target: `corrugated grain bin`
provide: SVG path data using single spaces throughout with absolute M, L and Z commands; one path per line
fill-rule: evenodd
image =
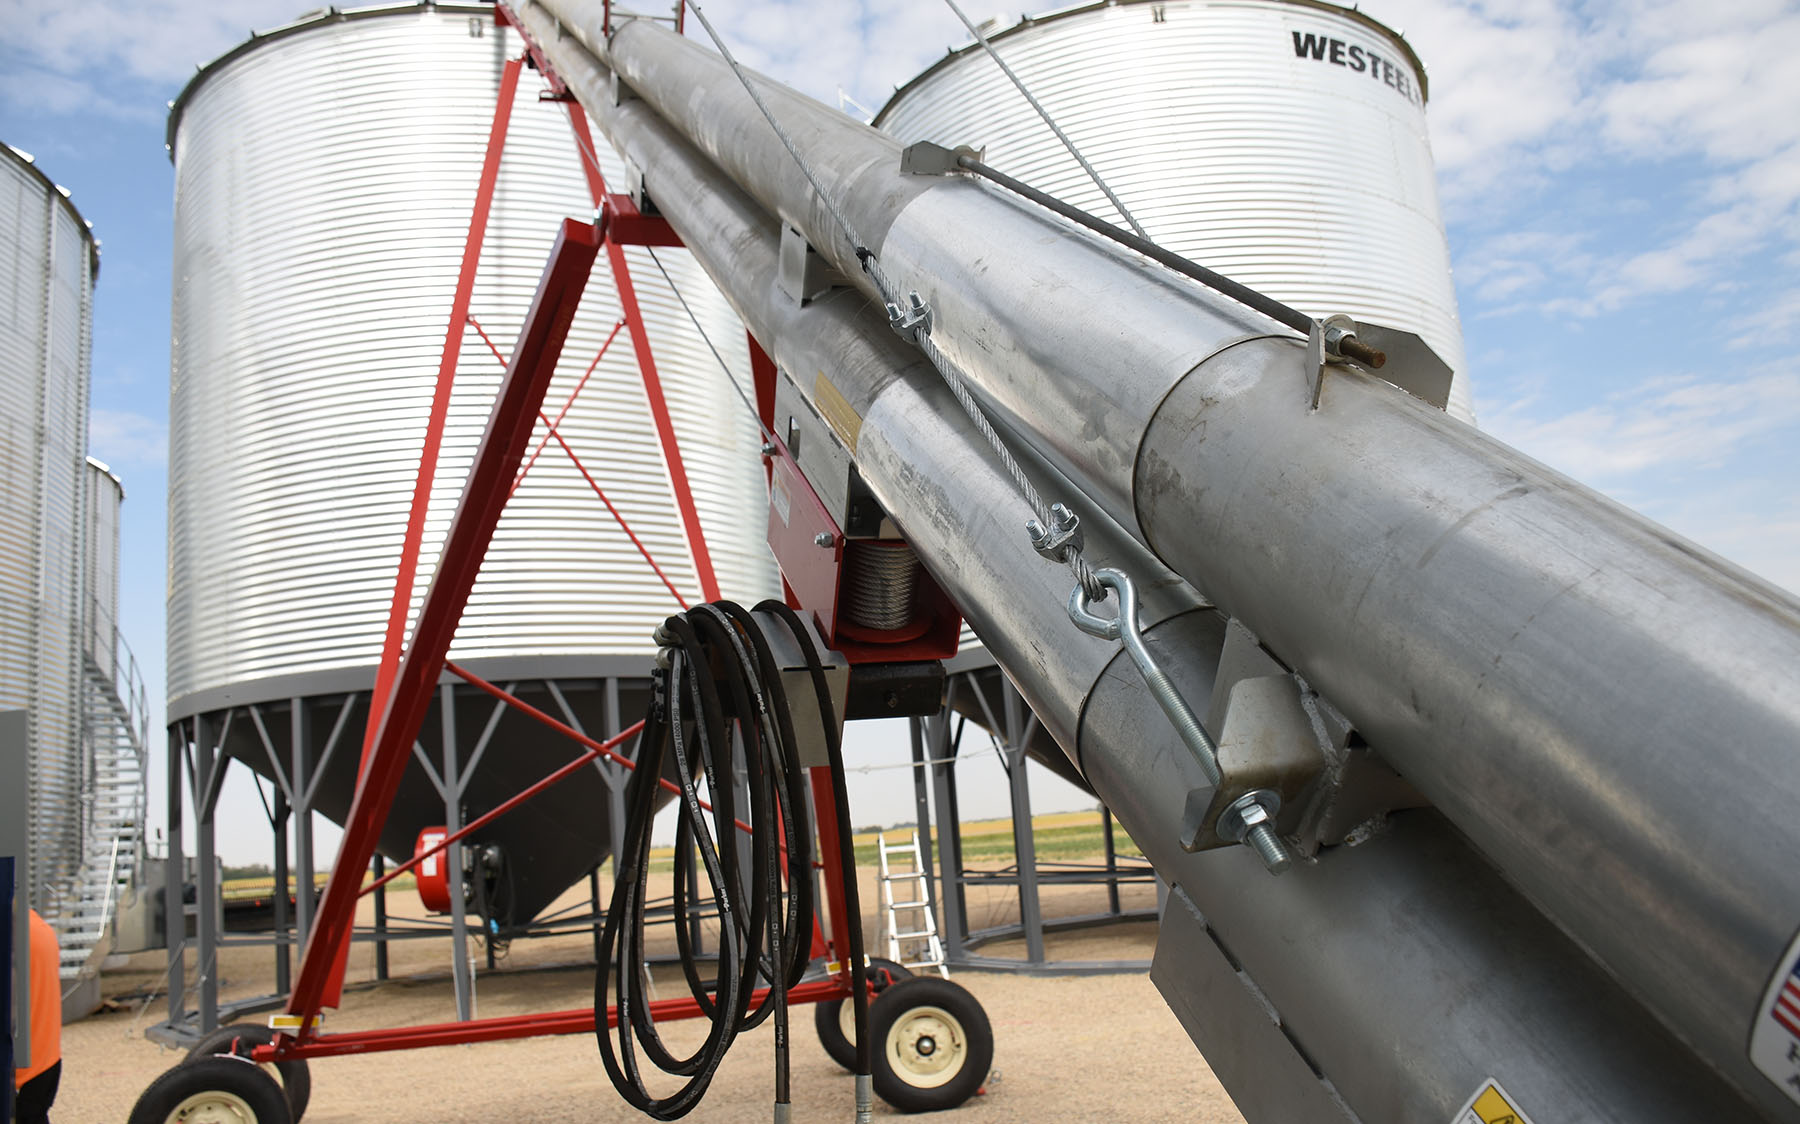
M 0 144 L 0 709 L 30 709 L 31 903 L 54 920 L 71 907 L 83 851 L 79 805 L 83 780 L 81 736 L 83 529 L 92 297 L 99 261 L 94 235 L 68 197 L 24 152 Z
M 1462 338 L 1425 117 L 1428 84 L 1421 61 L 1399 35 L 1360 12 L 1310 0 L 1114 0 L 986 26 L 989 40 L 1158 243 L 1314 316 L 1342 313 L 1419 334 L 1454 371 L 1449 412 L 1473 420 Z M 1123 219 L 978 44 L 952 52 L 897 92 L 875 117 L 875 125 L 903 140 L 984 147 L 988 164 L 1123 227 Z
M 483 4 L 402 5 L 325 12 L 255 37 L 201 70 L 173 104 L 168 133 L 176 173 L 170 490 L 169 717 L 179 741 L 239 709 L 225 748 L 256 768 L 290 760 L 294 729 L 327 764 L 316 806 L 337 819 L 347 810 L 362 716 L 381 646 L 418 459 L 503 66 L 523 45 Z M 450 657 L 509 683 L 555 714 L 565 702 L 591 734 L 636 717 L 656 624 L 678 605 L 554 441 L 508 504 Z M 763 485 L 757 429 L 647 250 L 626 252 L 723 594 L 752 601 L 778 589 L 762 534 Z M 512 347 L 560 219 L 594 215 L 565 107 L 538 97 L 543 81 L 527 69 L 514 106 L 470 311 L 500 353 Z M 559 430 L 688 600 L 701 597 L 628 333 L 619 331 Z M 557 788 L 483 838 L 532 857 L 510 912 L 527 918 L 604 853 L 606 797 L 597 776 Z M 491 742 L 463 803 L 473 817 L 569 759 L 570 743 L 513 713 L 488 724 L 492 701 L 459 695 L 452 728 L 434 711 L 421 735 L 442 771 L 448 753 L 464 767 Z M 464 338 L 413 605 L 417 611 L 503 369 L 473 327 Z M 595 269 L 546 402 L 554 413 L 582 378 L 623 314 L 604 259 Z M 654 251 L 743 385 L 750 385 L 744 330 L 683 249 Z M 445 797 L 415 764 L 381 844 L 392 858 L 407 855 L 421 827 L 444 822 Z M 624 170 L 604 144 L 598 150 L 611 189 L 624 190 Z

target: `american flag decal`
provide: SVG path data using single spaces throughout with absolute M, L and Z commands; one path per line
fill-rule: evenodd
M 1800 963 L 1797 964 L 1776 993 L 1768 1015 L 1796 1038 L 1800 1038 Z
M 1748 1052 L 1751 1063 L 1793 1102 L 1800 1105 L 1800 935 L 1798 933 L 1773 971 L 1762 1002 L 1755 1009 Z

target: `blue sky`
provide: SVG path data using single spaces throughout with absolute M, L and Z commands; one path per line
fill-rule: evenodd
M 1800 38 L 1800 6 L 1773 0 L 1566 2 L 1555 0 L 1369 0 L 1362 9 L 1405 33 L 1431 71 L 1431 125 L 1478 414 L 1483 428 L 1776 582 L 1800 590 L 1800 472 L 1800 377 L 1792 360 L 1800 335 L 1800 72 L 1786 55 Z M 0 0 L 0 139 L 34 154 L 49 177 L 66 186 L 103 243 L 94 325 L 92 452 L 125 478 L 122 625 L 146 668 L 160 728 L 172 172 L 163 149 L 164 108 L 200 62 L 300 13 L 303 0 Z M 965 36 L 953 15 L 940 5 L 802 0 L 734 5 L 718 0 L 708 10 L 744 60 L 831 103 L 841 90 L 868 107 Z M 1000 10 L 996 4 L 964 4 L 977 21 Z

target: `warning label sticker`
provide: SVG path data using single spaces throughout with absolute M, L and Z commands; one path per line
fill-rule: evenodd
M 1800 936 L 1798 934 L 1779 963 L 1752 1025 L 1749 1054 L 1752 1063 L 1793 1101 L 1800 1104 Z
M 1530 1118 L 1525 1115 L 1494 1078 L 1489 1077 L 1452 1120 L 1452 1124 L 1531 1124 Z

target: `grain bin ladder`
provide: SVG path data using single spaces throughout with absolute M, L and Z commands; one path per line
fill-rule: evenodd
M 889 843 L 885 832 L 878 833 L 879 876 L 883 897 L 889 959 L 910 968 L 935 970 L 940 977 L 948 978 L 949 974 L 927 887 L 928 873 L 920 862 L 921 850 L 918 832 L 913 830 L 907 843 Z M 895 858 L 905 858 L 910 869 L 897 871 L 891 861 Z M 903 953 L 909 948 L 918 955 L 910 960 Z M 907 928 L 902 928 L 900 914 L 908 915 Z M 896 900 L 897 889 L 903 900 Z

